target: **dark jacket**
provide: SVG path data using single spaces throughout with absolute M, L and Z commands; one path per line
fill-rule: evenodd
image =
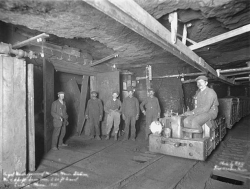
M 53 126 L 56 127 L 61 127 L 63 124 L 68 125 L 68 120 L 67 122 L 68 116 L 68 115 L 66 111 L 66 105 L 64 101 L 63 100 L 63 104 L 58 100 L 57 100 L 53 102 L 51 108 L 51 114 L 53 118 Z M 62 120 L 62 122 L 60 118 L 64 119 Z
M 218 100 L 217 95 L 214 90 L 208 87 L 205 87 L 207 88 L 203 91 L 199 91 L 197 95 L 197 108 L 193 109 L 194 115 L 198 115 L 201 114 L 206 113 L 210 114 L 211 118 L 214 119 L 217 117 L 218 111 L 218 107 L 219 103 Z
M 156 97 L 150 98 L 152 97 L 148 97 L 140 104 L 140 108 L 142 112 L 145 111 L 144 106 L 146 107 L 146 112 L 148 113 L 152 113 L 158 115 L 156 114 L 160 115 L 161 112 L 159 102 L 157 98 Z
M 129 98 L 131 97 L 126 97 L 123 102 L 122 107 L 122 115 L 123 113 L 126 117 L 129 116 L 135 117 L 137 116 L 138 118 L 139 114 L 139 103 L 137 99 L 138 98 L 133 97 Z
M 115 112 L 121 113 L 121 108 L 122 104 L 120 100 L 118 99 L 117 98 L 115 102 L 113 99 L 109 99 L 106 103 L 104 107 L 104 111 L 107 113 L 111 113 L 113 111 L 117 111 Z
M 103 114 L 103 107 L 102 103 L 100 99 L 89 99 L 87 106 L 85 115 L 89 117 L 89 116 L 96 117 L 99 119 L 100 118 L 102 118 Z

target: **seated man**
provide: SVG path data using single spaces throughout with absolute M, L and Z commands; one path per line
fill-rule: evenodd
M 217 117 L 218 111 L 218 107 L 219 103 L 218 102 L 217 95 L 214 90 L 208 87 L 207 88 L 208 81 L 207 83 L 208 78 L 205 76 L 200 76 L 196 78 L 197 85 L 199 89 L 199 91 L 197 95 L 197 106 L 194 110 L 185 112 L 184 115 L 188 116 L 188 117 L 184 119 L 184 127 L 195 129 L 198 129 L 202 134 L 202 125 L 206 123 L 208 121 Z

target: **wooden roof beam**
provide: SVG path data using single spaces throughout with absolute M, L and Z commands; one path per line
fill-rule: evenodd
M 236 29 L 219 35 L 208 39 L 197 43 L 193 45 L 192 45 L 188 47 L 192 50 L 194 50 L 210 45 L 226 39 L 239 35 L 250 31 L 250 24 L 246 25 L 242 27 Z
M 97 9 L 126 26 L 132 30 L 146 38 L 157 45 L 170 52 L 182 60 L 194 67 L 198 69 L 206 74 L 210 73 L 213 77 L 217 78 L 221 81 L 231 85 L 235 85 L 233 81 L 229 80 L 223 76 L 218 77 L 216 71 L 209 65 L 200 57 L 191 50 L 178 39 L 174 45 L 171 41 L 171 33 L 154 18 L 147 12 L 138 5 L 138 4 L 131 0 L 83 0 Z

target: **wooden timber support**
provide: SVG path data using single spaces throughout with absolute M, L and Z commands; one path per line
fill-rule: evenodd
M 146 38 L 157 45 L 168 51 L 182 60 L 199 70 L 206 74 L 210 73 L 211 76 L 223 82 L 232 85 L 236 84 L 233 81 L 229 80 L 223 76 L 218 76 L 216 71 L 209 65 L 200 57 L 195 53 L 191 50 L 178 39 L 176 43 L 172 45 L 171 39 L 171 35 L 170 31 L 163 26 L 154 18 L 147 12 L 136 3 L 134 1 L 130 0 L 82 0 L 99 10 L 126 26 L 132 30 Z
M 108 56 L 104 58 L 94 62 L 93 63 L 89 65 L 91 67 L 105 62 L 106 61 L 115 57 L 118 57 L 118 54 L 116 53 L 113 54 Z
M 38 39 L 41 38 L 41 39 L 49 37 L 49 35 L 45 33 L 42 33 L 42 34 L 32 37 L 31 38 L 21 42 L 19 42 L 13 45 L 12 48 L 15 48 L 13 49 L 18 48 L 25 46 Z
M 192 50 L 198 49 L 204 47 L 218 42 L 235 36 L 245 33 L 250 31 L 250 24 L 249 24 L 247 25 L 246 25 L 242 27 L 236 29 L 219 35 L 208 39 L 192 45 L 188 47 Z

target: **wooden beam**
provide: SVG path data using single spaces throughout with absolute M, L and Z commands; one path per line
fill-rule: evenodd
M 187 37 L 187 27 L 185 23 L 183 27 L 183 32 L 182 43 L 186 45 Z
M 0 182 L 4 181 L 3 180 L 3 124 L 4 126 L 3 119 L 3 89 L 3 59 L 4 55 L 0 55 L 0 126 L 1 124 L 0 129 Z
M 54 66 L 56 71 L 60 71 L 62 72 L 75 74 L 80 75 L 89 75 L 87 76 L 96 75 L 98 73 L 106 72 L 110 70 L 108 69 L 100 69 L 92 68 L 88 66 L 84 66 L 76 64 L 68 63 L 66 61 L 54 59 L 49 60 L 51 61 Z
M 134 1 L 130 0 L 83 0 L 94 7 L 103 12 L 124 25 L 146 38 L 157 45 L 170 52 L 182 60 L 205 73 L 209 73 L 223 82 L 231 85 L 235 84 L 232 81 L 228 80 L 223 76 L 218 77 L 216 71 L 209 65 L 200 57 L 191 50 L 178 39 L 176 43 L 172 45 L 171 38 L 171 33 L 154 18 L 137 4 Z
M 195 50 L 203 47 L 206 46 L 213 44 L 226 39 L 242 34 L 250 31 L 250 24 L 244 26 L 228 32 L 222 34 L 211 38 L 200 42 L 190 46 L 188 47 L 192 50 Z
M 17 43 L 12 46 L 13 49 L 18 48 L 25 46 L 29 44 L 35 40 L 40 39 L 38 38 L 43 38 L 41 39 L 49 37 L 49 35 L 45 33 L 42 33 L 42 34 L 32 37 L 31 38 L 24 41 L 20 42 Z
M 239 77 L 234 79 L 238 81 L 239 80 L 249 80 L 249 77 Z
M 108 60 L 115 57 L 118 57 L 118 54 L 116 53 L 113 54 L 108 56 L 104 58 L 94 62 L 88 66 L 90 66 L 90 67 L 103 63 Z
M 88 86 L 89 76 L 83 76 L 82 81 L 81 89 L 80 100 L 80 105 L 78 114 L 77 129 L 77 135 L 81 136 L 80 135 L 81 133 L 84 125 L 85 119 L 86 121 L 85 112 L 87 102 L 87 98 Z
M 28 125 L 27 123 L 28 135 L 28 159 L 29 171 L 35 171 L 35 130 L 34 111 L 34 70 L 34 65 L 32 64 L 28 64 L 28 73 L 27 77 L 28 83 L 28 105 Z
M 188 38 L 186 38 L 187 41 L 193 44 L 194 44 L 198 43 Z M 183 36 L 179 34 L 177 34 L 177 36 L 182 38 Z

